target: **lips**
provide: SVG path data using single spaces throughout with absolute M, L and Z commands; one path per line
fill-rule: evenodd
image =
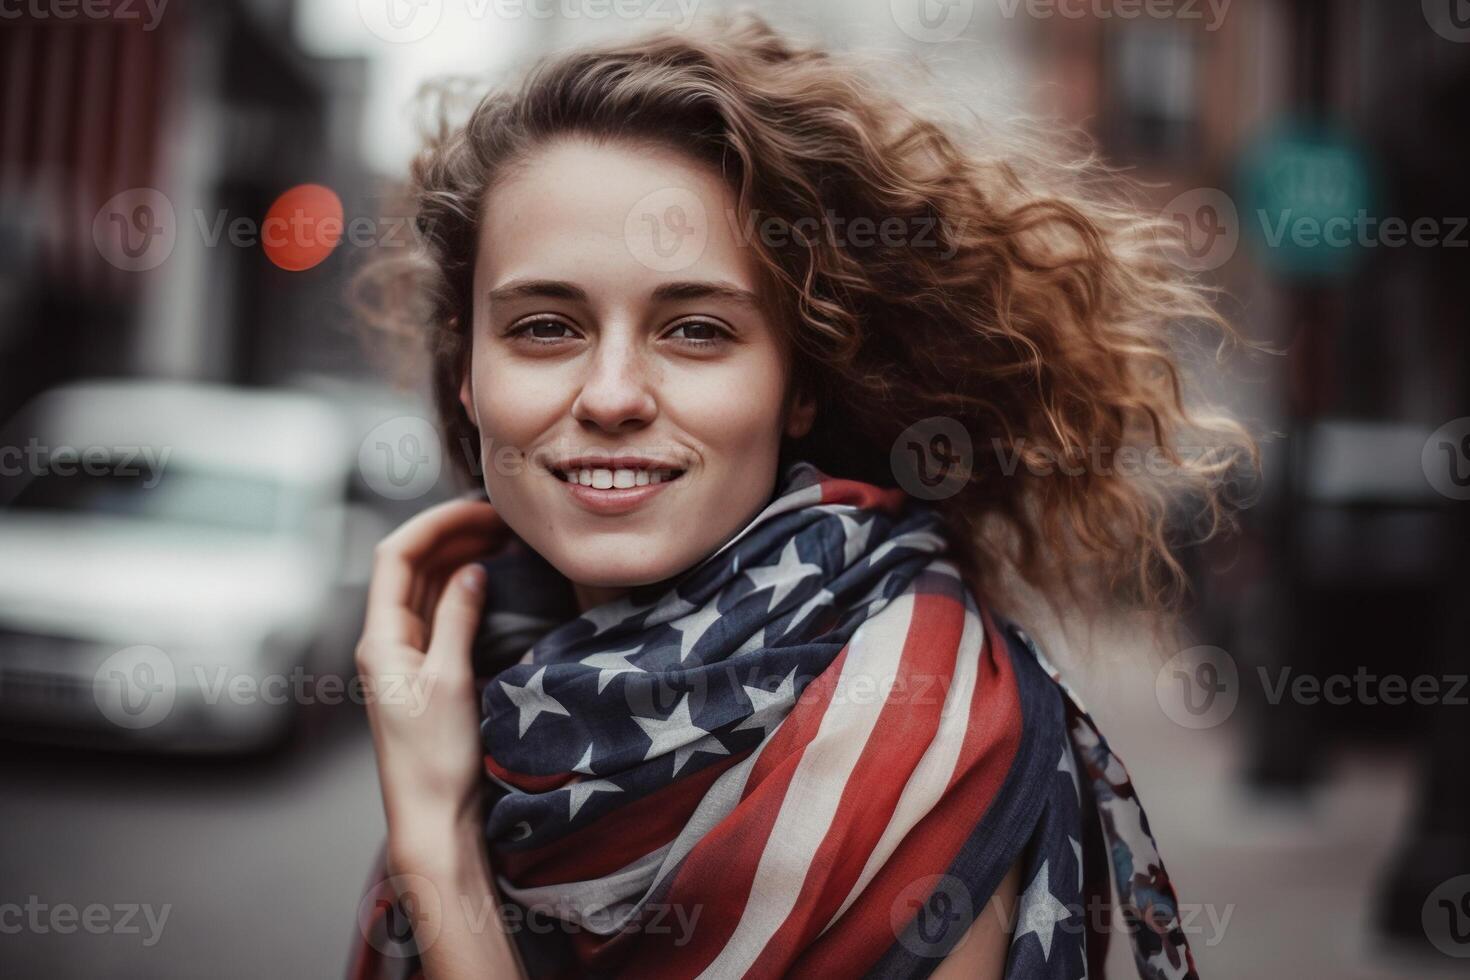
M 677 482 L 683 474 L 682 470 L 641 470 L 596 468 L 576 470 L 577 480 L 573 481 L 568 473 L 558 476 L 558 481 L 576 504 L 592 514 L 609 518 L 631 513 L 640 509 L 665 492 L 670 485 Z M 585 486 L 581 481 L 584 477 L 593 481 Z

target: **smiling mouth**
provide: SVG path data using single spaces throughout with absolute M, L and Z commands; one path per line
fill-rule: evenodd
M 639 468 L 582 468 L 567 470 L 552 467 L 551 472 L 562 482 L 575 484 L 597 490 L 617 490 L 670 482 L 679 479 L 686 471 L 682 469 L 670 468 L 647 469 Z

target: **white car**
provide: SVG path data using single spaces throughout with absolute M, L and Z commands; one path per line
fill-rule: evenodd
M 44 393 L 14 420 L 0 440 L 0 727 L 10 736 L 120 748 L 146 747 L 171 751 L 244 751 L 278 744 L 288 735 L 297 710 L 309 703 L 341 703 L 351 697 L 352 645 L 359 622 L 367 556 L 351 546 L 365 509 L 348 504 L 358 454 L 351 425 L 326 398 L 301 392 L 150 380 L 76 382 Z M 373 527 L 365 534 L 368 548 L 382 528 Z

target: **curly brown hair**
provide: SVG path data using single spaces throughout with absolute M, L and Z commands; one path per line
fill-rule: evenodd
M 776 215 L 788 229 L 814 217 L 889 219 L 932 230 L 932 248 L 879 235 L 862 244 L 821 234 L 753 238 L 776 323 L 791 341 L 793 381 L 817 395 L 817 422 L 807 437 L 783 447 L 783 456 L 807 458 L 829 474 L 895 485 L 894 445 L 915 423 L 949 418 L 994 452 L 975 451 L 967 479 L 937 504 L 953 532 L 956 563 L 975 587 L 993 596 L 1013 571 L 1044 593 L 1061 584 L 1077 599 L 1126 596 L 1148 610 L 1168 610 L 1187 592 L 1187 578 L 1176 555 L 1182 526 L 1192 542 L 1206 539 L 1233 525 L 1232 479 L 1259 466 L 1259 449 L 1244 428 L 1223 413 L 1189 404 L 1193 385 L 1177 340 L 1206 335 L 1249 344 L 1216 313 L 1209 290 L 1170 260 L 1179 244 L 1175 228 L 1133 200 L 1131 185 L 1052 132 L 986 132 L 977 119 L 958 125 L 923 114 L 851 59 L 797 43 L 749 14 L 697 32 L 666 32 L 548 57 L 517 87 L 484 94 L 464 123 L 451 126 L 444 111 L 411 168 L 410 196 L 422 242 L 413 261 L 370 265 L 358 280 L 358 303 L 377 324 L 406 323 L 428 342 L 434 397 L 450 445 L 479 444 L 457 395 L 468 362 L 473 270 L 486 192 L 539 147 L 560 136 L 655 141 L 710 164 L 729 181 L 742 222 Z M 1146 474 L 1097 463 L 1129 451 L 1155 454 Z M 473 462 L 451 455 L 467 477 Z

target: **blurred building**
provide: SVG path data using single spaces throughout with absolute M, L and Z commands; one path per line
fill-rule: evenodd
M 118 5 L 106 17 L 38 15 L 22 6 L 0 26 L 0 335 L 0 419 L 57 381 L 80 375 L 135 373 L 240 382 L 272 381 L 294 370 L 353 361 L 355 347 L 330 274 L 338 255 L 308 275 L 287 273 L 267 260 L 260 248 L 231 245 L 228 224 L 241 219 L 258 225 L 275 196 L 294 184 L 313 181 L 333 188 L 350 207 L 363 194 L 355 160 L 365 64 L 359 59 L 310 58 L 295 47 L 287 27 L 292 5 L 284 0 L 175 0 L 160 7 L 155 23 L 144 4 Z
M 1415 822 L 1400 829 L 1401 857 L 1383 873 L 1379 920 L 1391 933 L 1422 943 L 1421 904 L 1446 876 L 1470 870 L 1470 788 L 1457 755 L 1470 736 L 1463 706 L 1363 700 L 1341 705 L 1268 698 L 1257 669 L 1321 677 L 1337 674 L 1444 678 L 1464 675 L 1467 575 L 1459 544 L 1468 539 L 1465 507 L 1433 486 L 1420 453 L 1441 424 L 1470 415 L 1470 359 L 1458 292 L 1470 241 L 1463 224 L 1470 213 L 1470 138 L 1464 108 L 1470 98 L 1470 45 L 1451 43 L 1429 4 L 1344 0 L 1237 0 L 1214 29 L 1201 19 L 1090 17 L 1032 22 L 1038 75 L 1054 79 L 1051 108 L 1095 133 L 1106 158 L 1157 184 L 1158 207 L 1184 199 L 1183 218 L 1216 189 L 1234 206 L 1240 246 L 1213 273 L 1227 290 L 1226 313 L 1251 336 L 1287 352 L 1233 399 L 1247 417 L 1286 434 L 1268 449 L 1264 505 L 1246 514 L 1247 536 L 1223 554 L 1191 555 L 1202 596 L 1198 619 L 1204 641 L 1227 649 L 1241 663 L 1245 697 L 1253 704 L 1255 748 L 1245 774 L 1256 787 L 1298 794 L 1328 777 L 1338 745 L 1411 739 L 1423 764 Z M 1290 240 L 1262 246 L 1261 230 L 1292 211 L 1319 216 L 1328 213 L 1368 215 L 1340 255 L 1324 243 L 1294 251 Z M 1389 219 L 1409 230 L 1424 221 L 1425 240 L 1391 236 Z M 1263 199 L 1261 181 L 1298 185 Z

